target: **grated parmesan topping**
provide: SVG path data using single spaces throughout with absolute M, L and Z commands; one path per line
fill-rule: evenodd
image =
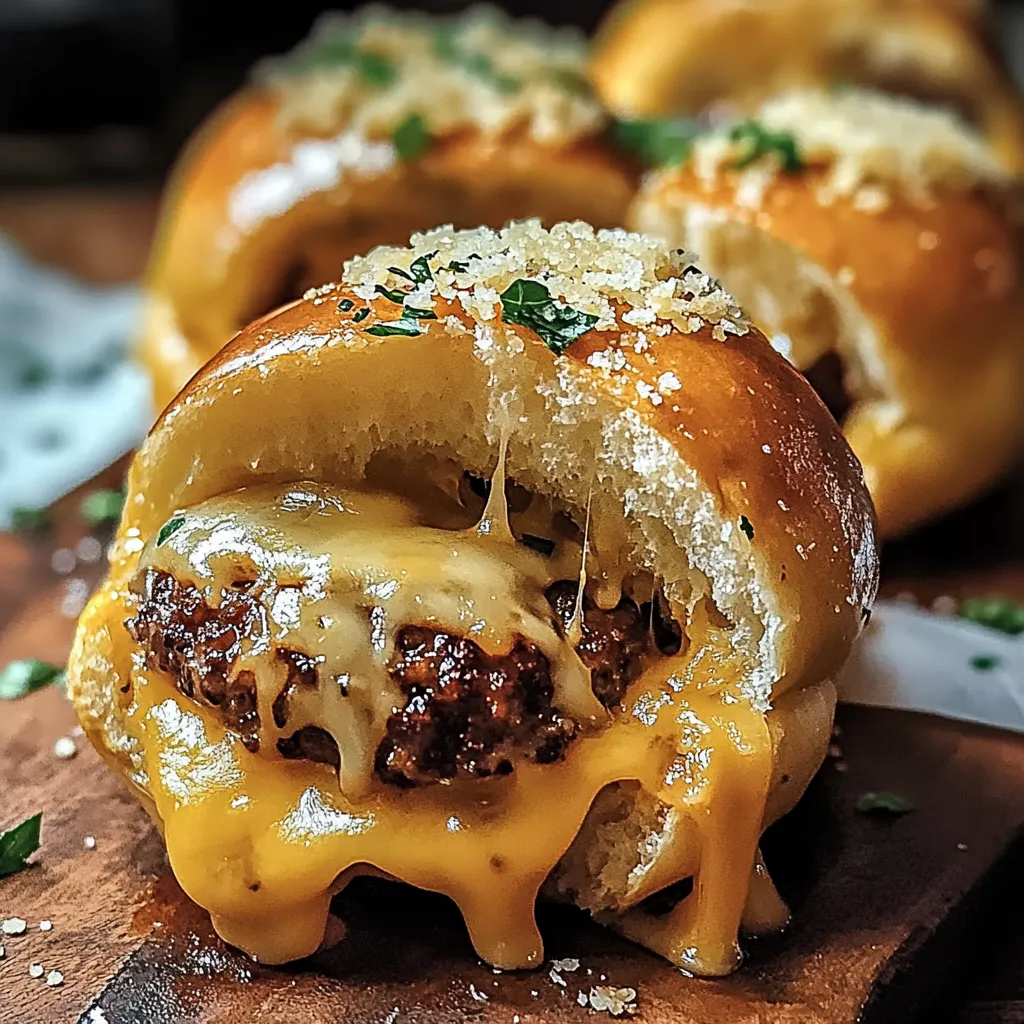
M 344 128 L 371 139 L 388 135 L 411 115 L 421 115 L 432 138 L 469 127 L 495 137 L 524 126 L 534 139 L 547 143 L 565 142 L 602 129 L 606 118 L 585 79 L 586 49 L 584 36 L 573 28 L 555 29 L 533 20 L 514 20 L 494 7 L 480 6 L 456 16 L 442 17 L 372 5 L 352 14 L 329 12 L 318 20 L 308 38 L 289 54 L 257 65 L 256 78 L 279 92 L 282 127 L 326 135 Z M 368 72 L 352 54 L 375 62 Z
M 715 338 L 724 341 L 728 334 L 745 335 L 750 327 L 734 298 L 696 264 L 696 257 L 681 249 L 669 249 L 658 239 L 620 229 L 596 229 L 583 222 L 563 222 L 546 230 L 538 219 L 515 222 L 498 231 L 484 227 L 456 232 L 450 225 L 412 236 L 409 248 L 383 246 L 345 263 L 342 279 L 363 300 L 373 299 L 379 286 L 393 288 L 408 285 L 408 279 L 393 272 L 394 266 L 407 271 L 414 260 L 428 255 L 432 279 L 416 285 L 405 297 L 405 307 L 432 308 L 434 295 L 459 302 L 469 315 L 483 323 L 501 317 L 501 293 L 520 278 L 542 282 L 556 301 L 597 317 L 594 330 L 611 330 L 640 324 L 649 325 L 652 335 L 675 330 L 689 334 L 713 324 Z
M 826 206 L 840 196 L 852 198 L 856 207 L 866 212 L 880 212 L 888 206 L 893 188 L 916 202 L 929 202 L 938 189 L 1006 188 L 1013 180 L 979 135 L 968 124 L 949 111 L 865 89 L 847 89 L 831 92 L 808 90 L 791 91 L 767 100 L 754 118 L 769 131 L 787 133 L 794 138 L 803 164 L 831 169 L 818 198 Z M 694 141 L 693 159 L 695 174 L 711 182 L 722 168 L 728 168 L 742 152 L 742 143 L 730 141 L 727 127 Z M 758 207 L 764 189 L 778 172 L 778 159 L 770 153 L 737 175 L 737 194 L 750 207 Z

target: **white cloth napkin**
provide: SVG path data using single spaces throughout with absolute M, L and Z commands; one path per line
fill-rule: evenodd
M 125 357 L 140 314 L 142 294 L 137 286 L 89 287 L 61 272 L 32 262 L 7 238 L 0 236 L 0 530 L 9 526 L 15 508 L 44 508 L 124 454 L 143 437 L 152 417 L 149 383 L 144 371 Z
M 874 609 L 872 620 L 842 674 L 839 685 L 840 699 L 844 702 L 917 711 L 1024 732 L 1024 635 L 1012 637 L 973 623 L 935 614 L 897 602 L 879 602 Z

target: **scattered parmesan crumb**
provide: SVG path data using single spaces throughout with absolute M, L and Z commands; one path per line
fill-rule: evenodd
M 928 203 L 938 189 L 967 191 L 980 186 L 1002 190 L 1012 185 L 1012 173 L 1002 165 L 979 133 L 951 111 L 863 88 L 834 91 L 797 89 L 769 98 L 754 116 L 769 131 L 787 133 L 793 137 L 802 163 L 828 169 L 826 181 L 817 198 L 825 206 L 839 197 L 849 197 L 857 209 L 875 214 L 888 207 L 893 189 L 918 203 Z M 723 171 L 728 171 L 748 143 L 730 140 L 727 126 L 695 141 L 692 162 L 697 176 L 711 182 Z M 771 152 L 756 165 L 735 174 L 737 203 L 760 206 L 757 188 L 763 189 L 766 181 L 752 177 L 756 174 L 775 176 L 780 165 Z M 939 240 L 921 237 L 921 248 L 931 248 Z
M 74 758 L 77 753 L 77 747 L 73 738 L 69 736 L 59 737 L 55 742 L 53 750 L 55 757 L 62 760 L 66 760 Z
M 962 842 L 958 842 L 956 846 L 957 850 L 961 852 L 964 852 L 968 850 L 967 844 Z
M 13 936 L 24 934 L 28 925 L 25 920 L 20 918 L 14 918 L 10 918 L 0 922 L 0 930 L 4 935 Z
M 497 231 L 487 228 L 456 231 L 449 224 L 412 237 L 409 248 L 381 247 L 345 263 L 342 280 L 357 296 L 374 296 L 377 286 L 401 287 L 404 279 L 389 268 L 407 269 L 416 258 L 428 257 L 433 279 L 423 285 L 423 295 L 457 302 L 474 318 L 485 323 L 500 316 L 499 296 L 516 280 L 527 279 L 542 281 L 554 300 L 598 317 L 596 331 L 618 329 L 628 310 L 649 310 L 658 321 L 650 333 L 662 336 L 674 330 L 687 333 L 712 323 L 720 340 L 750 330 L 734 298 L 713 278 L 699 269 L 694 256 L 681 249 L 667 250 L 659 240 L 620 229 L 597 230 L 582 222 L 559 223 L 547 231 L 538 220 L 526 220 Z M 611 355 L 598 357 L 592 365 L 614 371 L 619 360 Z M 453 262 L 467 267 L 457 272 L 449 269 Z
M 552 982 L 562 987 L 566 987 L 567 983 L 558 971 L 553 966 L 549 972 L 549 977 Z
M 48 920 L 42 920 L 39 924 L 39 930 L 43 932 L 48 932 L 52 931 L 53 927 L 52 922 Z
M 29 966 L 28 971 L 29 976 L 33 978 L 41 978 L 45 973 L 42 964 L 34 963 Z
M 471 995 L 474 1000 L 480 1002 L 487 1002 L 489 998 L 485 993 L 479 990 L 472 984 L 469 984 L 469 990 Z
M 64 981 L 64 975 L 58 970 L 52 970 L 47 974 L 46 981 L 47 986 L 52 987 L 58 987 L 62 985 Z
M 588 997 L 587 993 L 579 990 L 577 997 L 577 1001 L 578 1005 L 583 1006 L 587 1006 L 588 1002 Z
M 522 127 L 538 142 L 564 142 L 602 130 L 607 117 L 586 83 L 586 42 L 582 33 L 573 29 L 553 28 L 532 20 L 516 20 L 494 8 L 476 8 L 456 16 L 442 17 L 373 6 L 354 14 L 332 12 L 320 18 L 307 38 L 289 55 L 262 62 L 255 75 L 280 97 L 279 119 L 283 128 L 321 134 L 346 128 L 368 138 L 389 137 L 396 126 L 413 114 L 421 116 L 432 138 L 470 128 L 495 138 Z M 364 54 L 370 54 L 390 71 L 385 80 L 367 81 L 352 61 L 330 57 L 341 41 Z M 446 46 L 437 45 L 443 33 Z
M 83 845 L 85 849 L 90 850 L 95 849 L 96 845 L 96 840 L 94 836 L 89 835 L 84 837 L 83 841 Z
M 614 1017 L 634 1012 L 637 994 L 635 989 L 627 987 L 623 988 L 617 988 L 609 986 L 599 986 L 591 989 L 589 996 L 589 1001 L 592 1008 L 599 1011 L 604 1010 Z
M 580 961 L 575 958 L 565 958 L 567 959 L 555 960 L 552 961 L 552 968 L 561 972 L 573 972 L 579 969 L 580 965 Z

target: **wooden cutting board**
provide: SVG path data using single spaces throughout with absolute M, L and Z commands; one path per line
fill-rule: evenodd
M 794 910 L 794 923 L 784 935 L 747 944 L 747 963 L 735 976 L 717 981 L 693 980 L 567 908 L 543 908 L 540 918 L 549 958 L 579 960 L 576 970 L 495 973 L 475 960 L 456 910 L 442 898 L 384 882 L 360 881 L 336 901 L 335 912 L 348 923 L 348 938 L 329 951 L 289 968 L 259 968 L 214 937 L 207 916 L 185 898 L 169 874 L 160 839 L 144 815 L 80 737 L 75 759 L 56 760 L 52 744 L 74 728 L 73 714 L 59 690 L 0 705 L 0 828 L 43 810 L 43 845 L 35 867 L 0 882 L 0 918 L 17 916 L 29 922 L 26 935 L 0 939 L 0 1021 L 22 1024 L 56 1021 L 123 1024 L 343 1021 L 347 1024 L 491 1024 L 542 1024 L 611 1019 L 588 1003 L 592 988 L 634 989 L 634 1020 L 648 1024 L 828 1024 L 935 1021 L 933 1010 L 968 949 L 985 941 L 987 920 L 997 905 L 1021 899 L 1024 861 L 1024 738 L 913 715 L 859 708 L 841 709 L 840 757 L 830 758 L 796 811 L 771 831 L 764 846 L 769 866 Z M 60 504 L 54 533 L 31 544 L 0 534 L 0 663 L 29 654 L 59 662 L 70 644 L 77 596 L 98 578 L 102 565 L 80 564 L 63 580 L 48 567 L 53 547 L 71 547 L 84 532 L 73 498 Z M 891 557 L 920 593 L 987 589 L 994 578 L 1003 592 L 1024 590 L 1017 539 L 993 570 L 958 566 L 945 578 L 906 548 Z M 890 790 L 912 799 L 917 809 L 901 818 L 880 818 L 855 811 L 856 797 L 867 790 Z M 28 975 L 34 963 L 64 974 L 59 988 Z M 992 1022 L 1024 1020 L 1009 1003 L 1007 1013 L 985 1017 Z M 974 512 L 1007 524 L 998 495 L 994 512 Z M 894 578 L 890 593 L 908 585 Z

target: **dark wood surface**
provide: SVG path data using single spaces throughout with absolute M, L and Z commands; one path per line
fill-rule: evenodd
M 80 737 L 74 760 L 56 760 L 52 743 L 73 730 L 73 713 L 58 690 L 0 705 L 0 828 L 42 809 L 45 829 L 36 867 L 0 882 L 0 918 L 19 916 L 30 922 L 27 935 L 0 940 L 0 1021 L 204 1022 L 342 1020 L 352 1024 L 471 1021 L 535 1024 L 605 1018 L 575 1004 L 577 993 L 605 983 L 637 989 L 636 1019 L 646 1024 L 907 1022 L 937 1024 L 1020 1024 L 1024 1021 L 1024 928 L 1017 919 L 1024 902 L 1024 741 L 1008 735 L 895 712 L 843 709 L 842 760 L 829 761 L 798 810 L 769 835 L 766 856 L 795 912 L 795 923 L 785 935 L 751 944 L 745 968 L 725 982 L 691 980 L 569 910 L 546 910 L 541 918 L 549 957 L 578 957 L 581 969 L 563 973 L 564 989 L 543 972 L 494 974 L 474 960 L 455 911 L 442 899 L 384 883 L 355 886 L 335 908 L 349 922 L 349 938 L 334 949 L 292 969 L 259 969 L 213 937 L 207 918 L 184 898 L 170 877 L 159 839 L 145 817 Z M 1024 593 L 1024 477 L 1019 477 L 964 515 L 887 551 L 889 595 L 909 590 L 925 601 L 946 593 Z M 52 532 L 29 539 L 0 534 L 0 665 L 20 656 L 64 659 L 74 627 L 74 595 L 98 579 L 103 563 L 81 562 L 66 576 L 50 568 L 54 549 L 73 548 L 86 531 L 73 496 L 58 505 Z M 858 814 L 852 804 L 863 790 L 885 788 L 911 796 L 918 810 L 892 822 Z M 30 250 L 57 263 L 69 250 L 23 211 L 0 200 L 0 229 L 16 214 Z M 82 196 L 64 204 L 66 237 L 88 238 L 74 211 L 87 210 L 86 222 L 117 233 Z M 152 207 L 137 197 L 116 208 L 137 239 L 149 228 Z M 29 977 L 28 966 L 36 962 L 65 974 L 59 989 Z M 75 258 L 89 275 L 88 245 Z M 116 280 L 108 265 L 91 276 Z M 42 918 L 54 922 L 51 933 L 38 930 Z M 119 482 L 119 466 L 102 483 Z

